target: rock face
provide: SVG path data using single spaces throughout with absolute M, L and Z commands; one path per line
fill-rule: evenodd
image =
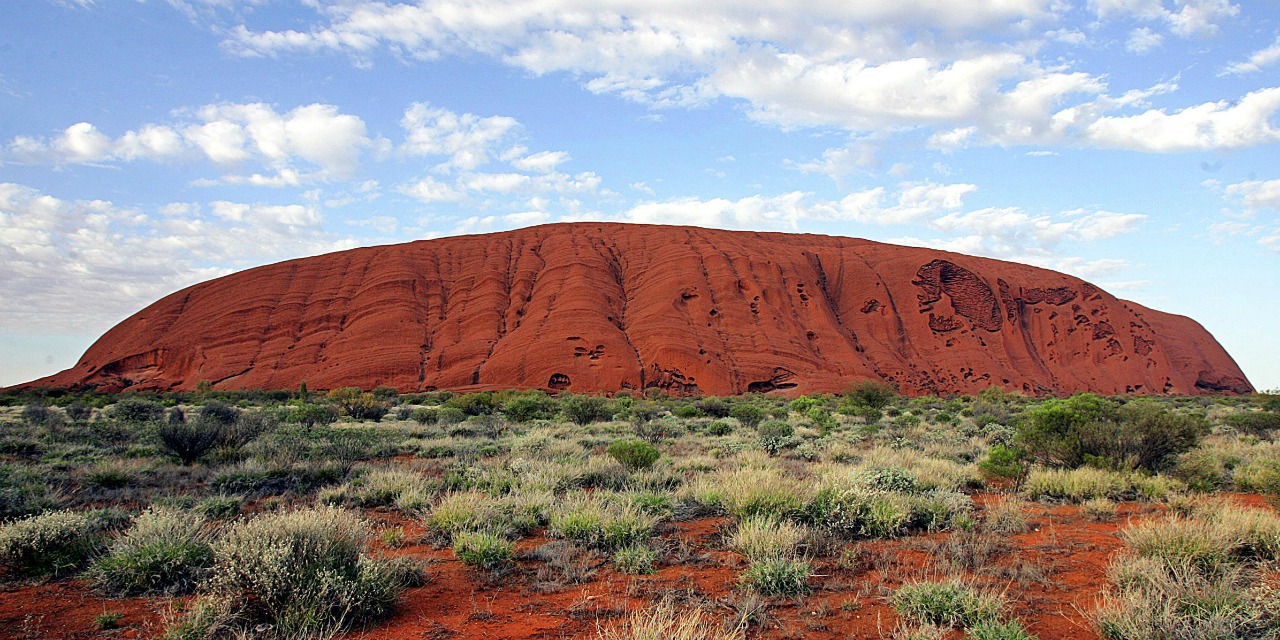
M 1075 277 L 1019 264 L 847 238 L 661 226 L 577 223 L 352 250 L 260 267 L 196 285 L 163 298 L 106 332 L 73 368 L 23 386 L 94 387 L 107 391 L 192 389 L 202 380 L 219 389 L 294 388 L 304 380 L 312 389 L 388 385 L 403 390 L 529 388 L 591 392 L 659 387 L 675 394 L 800 393 L 840 391 L 859 379 L 886 379 L 908 393 L 972 393 L 994 385 L 1033 394 L 1081 392 L 1158 394 L 1247 393 L 1253 389 L 1239 368 L 1210 334 L 1194 321 L 1125 302 Z

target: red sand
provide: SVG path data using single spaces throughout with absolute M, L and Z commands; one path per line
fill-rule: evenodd
M 523 558 L 514 572 L 492 579 L 459 563 L 448 549 L 417 542 L 426 532 L 421 525 L 389 513 L 375 511 L 370 515 L 384 527 L 402 526 L 414 544 L 386 553 L 419 557 L 430 561 L 430 583 L 405 592 L 394 615 L 369 629 L 350 632 L 343 639 L 390 640 L 404 638 L 562 638 L 595 637 L 599 629 L 619 625 L 630 611 L 670 598 L 679 605 L 709 607 L 717 616 L 730 617 L 750 596 L 737 585 L 746 561 L 725 549 L 721 531 L 731 530 L 731 520 L 719 518 L 673 523 L 658 536 L 669 561 L 650 577 L 618 574 L 603 558 L 590 581 L 549 591 L 538 587 L 535 575 L 540 562 Z M 1075 507 L 1031 503 L 1027 511 L 1034 530 L 1006 538 L 1012 547 L 990 564 L 995 567 L 1031 567 L 1019 581 L 1015 572 L 980 574 L 979 583 L 1005 592 L 1015 616 L 1042 640 L 1097 639 L 1087 619 L 1107 583 L 1105 569 L 1111 556 L 1124 545 L 1115 533 L 1127 523 L 1161 514 L 1157 506 L 1123 503 L 1115 522 L 1092 522 Z M 906 580 L 944 576 L 947 572 L 928 551 L 955 533 L 947 533 L 842 545 L 853 561 L 840 561 L 841 551 L 816 563 L 812 594 L 800 599 L 772 598 L 764 618 L 749 629 L 750 638 L 879 638 L 899 624 L 885 597 Z M 84 582 L 71 580 L 32 586 L 9 586 L 0 592 L 0 634 L 7 638 L 75 638 L 156 637 L 170 598 L 107 600 L 93 593 Z M 104 611 L 122 611 L 124 630 L 96 631 L 93 618 Z M 549 541 L 536 535 L 518 542 L 517 552 L 526 552 Z M 976 503 L 983 505 L 990 496 L 976 496 Z
M 840 237 L 722 231 L 687 227 L 577 223 L 352 250 L 257 268 L 194 286 L 160 300 L 111 329 L 71 369 L 23 386 L 96 387 L 105 391 L 191 389 L 204 380 L 217 389 L 295 388 L 305 380 L 312 389 L 388 385 L 405 392 L 438 389 L 537 388 L 590 392 L 657 387 L 678 394 L 728 395 L 752 391 L 838 392 L 857 379 L 888 379 L 907 393 L 972 393 L 993 385 L 1028 393 L 1071 392 L 1192 394 L 1253 391 L 1242 372 L 1209 333 L 1192 320 L 1128 303 L 1072 276 L 1014 263 Z

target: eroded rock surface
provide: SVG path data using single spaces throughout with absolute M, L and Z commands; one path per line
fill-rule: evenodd
M 590 392 L 658 387 L 677 394 L 732 394 L 750 391 L 800 393 L 840 391 L 857 379 L 886 379 L 909 393 L 972 393 L 993 385 L 1029 393 L 1245 393 L 1253 387 L 1215 339 L 1193 321 L 1127 303 L 1071 276 L 1019 264 L 840 237 L 738 232 L 667 226 L 577 223 L 352 250 L 256 268 L 190 287 L 161 299 L 108 331 L 74 367 L 28 385 L 125 389 L 192 389 L 202 380 L 220 389 L 293 388 L 305 380 L 311 388 L 394 386 L 402 391 L 517 387 Z

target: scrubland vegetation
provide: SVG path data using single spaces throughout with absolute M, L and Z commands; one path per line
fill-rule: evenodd
M 1135 399 L 1087 395 L 1039 400 L 992 389 L 976 396 L 904 398 L 883 385 L 866 383 L 835 396 L 674 398 L 658 393 L 610 398 L 534 392 L 396 394 L 392 389 L 277 392 L 215 392 L 112 396 L 55 392 L 0 396 L 0 575 L 14 596 L 37 585 L 63 582 L 112 602 L 145 597 L 167 613 L 144 633 L 173 639 L 332 637 L 386 626 L 411 595 L 432 589 L 450 565 L 485 592 L 556 593 L 608 577 L 628 586 L 575 633 L 610 638 L 832 637 L 832 630 L 874 609 L 874 638 L 1034 639 L 1036 607 L 1019 592 L 1051 584 L 1052 562 L 1017 556 L 1015 538 L 1049 558 L 1064 532 L 1036 520 L 1050 509 L 1067 510 L 1082 528 L 1111 527 L 1119 537 L 1104 559 L 1105 578 L 1078 610 L 1084 636 L 1116 639 L 1280 638 L 1280 599 L 1275 570 L 1280 554 L 1280 521 L 1271 502 L 1280 496 L 1280 404 L 1275 396 Z M 724 593 L 706 593 L 681 567 L 698 574 L 730 573 Z M 94 618 L 99 629 L 142 623 L 107 609 Z M 432 608 L 415 605 L 413 624 L 431 624 Z M 681 588 L 643 590 L 646 584 L 683 584 Z M 710 522 L 709 535 L 682 535 Z

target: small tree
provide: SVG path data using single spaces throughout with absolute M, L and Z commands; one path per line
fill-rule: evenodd
M 743 425 L 750 428 L 755 428 L 763 421 L 766 416 L 765 410 L 756 404 L 746 403 L 739 403 L 734 405 L 729 411 L 729 416 L 735 418 Z
M 898 395 L 897 389 L 893 384 L 879 380 L 864 380 L 853 383 L 846 394 L 847 398 L 853 405 L 875 409 L 883 409 L 897 399 Z
M 180 460 L 183 465 L 189 466 L 217 446 L 222 438 L 222 425 L 207 419 L 198 419 L 191 421 L 165 421 L 158 426 L 157 435 L 164 450 Z
M 610 419 L 612 415 L 608 408 L 608 403 L 606 399 L 600 396 L 570 395 L 561 399 L 561 409 L 567 419 L 579 425 L 586 425 L 591 423 Z
M 286 421 L 300 424 L 305 430 L 309 431 L 316 425 L 327 425 L 333 423 L 337 418 L 337 414 L 333 407 L 325 404 L 300 404 L 290 409 L 286 417 Z
M 659 450 L 643 440 L 634 439 L 616 440 L 608 446 L 607 453 L 630 470 L 648 469 L 662 456 Z

